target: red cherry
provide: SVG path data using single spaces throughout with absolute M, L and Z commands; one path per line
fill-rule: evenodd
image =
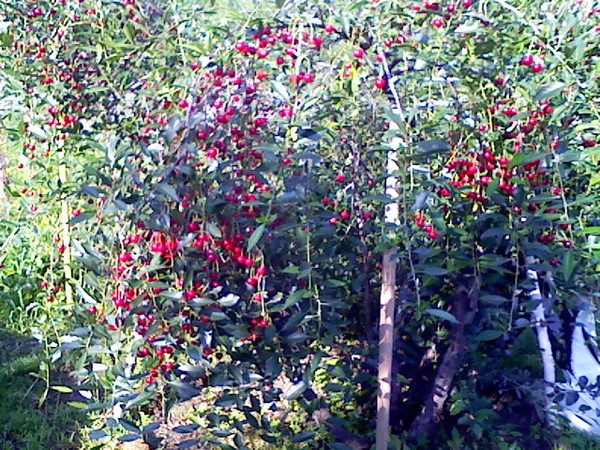
M 532 55 L 528 54 L 527 54 L 522 57 L 520 62 L 522 65 L 529 66 L 533 64 L 534 62 L 534 58 Z
M 543 71 L 544 67 L 544 65 L 540 63 L 536 63 L 531 66 L 531 71 L 535 73 L 539 73 L 539 72 Z
M 428 236 L 432 239 L 436 239 L 440 236 L 438 232 L 434 229 L 433 229 L 428 232 Z
M 363 57 L 365 53 L 363 49 L 362 48 L 358 48 L 353 51 L 353 53 L 354 57 L 358 58 L 362 58 Z
M 132 260 L 132 256 L 131 253 L 127 252 L 124 252 L 119 255 L 119 261 L 122 262 L 128 262 Z
M 207 158 L 211 159 L 215 159 L 217 157 L 218 153 L 218 149 L 215 147 L 209 147 L 211 148 L 207 149 L 206 154 Z
M 513 107 L 509 107 L 502 110 L 502 112 L 505 116 L 510 117 L 517 115 L 518 113 L 517 109 Z
M 379 77 L 375 80 L 375 86 L 380 89 L 385 89 L 387 86 L 387 81 L 385 78 Z

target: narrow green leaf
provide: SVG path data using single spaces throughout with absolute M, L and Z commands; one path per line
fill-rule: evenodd
M 541 153 L 517 153 L 511 160 L 508 167 L 511 168 L 531 162 L 537 160 L 542 159 L 548 155 Z
M 446 311 L 439 309 L 435 309 L 429 308 L 424 311 L 427 314 L 446 320 L 454 324 L 458 324 L 459 323 L 457 319 L 450 313 Z
M 256 228 L 248 240 L 247 249 L 248 252 L 252 250 L 254 248 L 261 238 L 265 230 L 265 226 L 266 225 L 262 224 Z
M 534 100 L 538 102 L 552 98 L 560 94 L 563 89 L 565 88 L 565 84 L 560 82 L 555 82 L 550 84 L 542 86 L 537 92 L 534 97 Z
M 477 341 L 489 341 L 497 339 L 499 337 L 504 334 L 504 330 L 484 330 L 478 334 L 476 338 Z
M 60 393 L 72 393 L 73 391 L 74 390 L 66 386 L 50 386 L 50 388 Z

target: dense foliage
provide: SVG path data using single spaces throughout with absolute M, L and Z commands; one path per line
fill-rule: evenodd
M 569 334 L 582 301 L 597 299 L 599 260 L 598 186 L 599 92 L 598 10 L 589 1 L 420 3 L 396 1 L 107 1 L 42 0 L 0 3 L 2 152 L 7 154 L 1 229 L 0 318 L 3 326 L 39 338 L 47 355 L 40 368 L 50 387 L 52 367 L 72 370 L 78 386 L 52 386 L 60 392 L 78 391 L 82 398 L 70 403 L 97 420 L 89 438 L 101 447 L 113 439 L 151 441 L 178 399 L 191 405 L 180 434 L 195 434 L 183 446 L 206 442 L 225 448 L 295 448 L 367 448 L 374 438 L 377 386 L 377 320 L 382 252 L 393 248 L 398 265 L 392 417 L 393 446 L 403 441 L 453 448 L 513 448 L 553 440 L 548 401 L 573 403 L 571 392 L 545 391 L 538 339 L 541 327 L 550 329 L 557 375 L 570 368 Z M 456 348 L 453 382 L 434 433 L 416 433 L 435 378 L 451 348 Z M 399 217 L 393 224 L 383 216 L 389 205 L 398 204 Z M 543 319 L 536 315 L 538 286 L 544 297 Z M 392 180 L 397 198 L 383 190 Z

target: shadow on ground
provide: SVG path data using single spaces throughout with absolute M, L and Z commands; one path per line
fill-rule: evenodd
M 77 410 L 66 403 L 71 400 L 51 391 L 42 406 L 38 405 L 45 388 L 45 382 L 33 375 L 38 372 L 42 356 L 41 349 L 36 340 L 0 329 L 0 450 L 34 450 L 47 449 L 68 450 L 80 448 L 78 431 L 85 419 Z

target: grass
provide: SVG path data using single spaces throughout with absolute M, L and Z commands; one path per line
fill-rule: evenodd
M 61 401 L 58 395 L 51 395 L 43 405 L 39 405 L 40 396 L 44 390 L 44 383 L 31 374 L 36 372 L 41 361 L 41 352 L 31 340 L 0 330 L 0 450 L 25 450 L 56 449 L 67 450 L 80 448 L 77 430 L 84 419 L 78 411 Z

